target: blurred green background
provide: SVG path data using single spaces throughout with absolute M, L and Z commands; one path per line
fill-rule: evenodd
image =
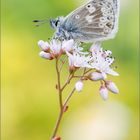
M 37 41 L 41 39 L 46 40 L 51 37 L 54 31 L 50 27 L 48 23 L 37 28 L 33 25 L 32 20 L 37 19 L 55 18 L 60 15 L 66 15 L 85 1 L 81 0 L 28 0 L 2 0 L 1 4 L 2 8 L 1 13 L 2 17 L 1 46 L 2 81 L 1 108 L 2 131 L 1 140 L 49 140 L 53 128 L 58 114 L 58 101 L 55 87 L 56 79 L 54 63 L 40 58 L 38 54 L 40 50 L 37 45 Z M 104 42 L 104 48 L 112 50 L 114 55 L 116 58 L 116 64 L 118 67 L 116 71 L 120 73 L 120 77 L 108 77 L 116 83 L 120 90 L 120 94 L 114 95 L 110 93 L 108 101 L 104 102 L 100 97 L 98 89 L 99 89 L 99 83 L 87 82 L 81 95 L 76 92 L 70 103 L 70 107 L 62 122 L 59 133 L 62 136 L 63 140 L 138 140 L 139 128 L 139 104 L 138 85 L 139 87 L 138 78 L 138 68 L 139 22 L 138 18 L 139 4 L 138 0 L 121 0 L 121 7 L 119 31 L 115 39 Z M 66 75 L 66 72 L 64 72 L 64 79 Z

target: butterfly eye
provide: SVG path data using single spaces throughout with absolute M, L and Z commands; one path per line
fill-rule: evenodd
M 57 27 L 59 22 L 59 21 L 58 19 L 55 23 L 56 28 Z

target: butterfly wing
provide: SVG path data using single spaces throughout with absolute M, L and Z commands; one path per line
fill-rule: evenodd
M 80 7 L 68 15 L 65 19 L 63 24 L 65 29 L 67 30 L 72 37 L 72 38 L 85 42 L 101 41 L 109 39 L 114 37 L 117 32 L 118 28 L 118 24 L 119 6 L 119 0 L 93 0 Z

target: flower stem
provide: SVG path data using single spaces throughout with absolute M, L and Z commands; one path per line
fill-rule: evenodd
M 73 88 L 73 89 L 70 94 L 69 94 L 67 98 L 64 102 L 63 108 L 64 107 L 65 107 L 74 93 L 75 92 L 75 88 Z
M 62 121 L 63 111 L 60 111 L 57 122 L 56 121 L 56 125 L 54 129 L 53 134 L 51 138 L 51 140 L 55 137 L 57 132 L 60 125 L 61 119 Z
M 63 104 L 62 95 L 62 93 L 63 91 L 69 83 L 74 77 L 74 72 L 68 76 L 68 78 L 64 85 L 61 87 L 61 83 L 60 80 L 61 80 L 59 68 L 59 64 L 58 61 L 59 63 L 59 58 L 57 58 L 56 61 L 56 65 L 57 79 L 57 87 L 59 95 L 59 99 L 60 109 L 59 115 L 57 121 L 52 135 L 51 140 L 53 140 L 53 138 L 55 138 L 59 128 L 62 118 L 65 112 L 64 110 L 75 91 L 75 87 L 73 88 L 71 92 L 70 92 L 68 96 L 65 100 Z M 84 72 L 85 74 L 85 71 Z M 83 75 L 84 77 L 84 74 Z
M 56 66 L 57 80 L 57 87 L 59 95 L 59 98 L 60 110 L 57 122 L 56 121 L 56 126 L 55 127 L 52 135 L 51 140 L 55 137 L 57 132 L 62 118 L 63 112 L 63 106 L 62 95 L 61 84 L 60 79 L 61 81 L 60 77 L 59 64 L 58 65 L 59 59 L 58 57 L 56 60 Z
M 61 121 L 64 113 L 64 109 L 71 97 L 75 90 L 76 89 L 72 90 L 72 91 L 67 98 L 64 103 L 63 105 L 62 97 L 62 93 L 63 89 L 67 86 L 68 82 L 70 82 L 70 80 L 74 77 L 70 75 L 69 76 L 67 80 L 67 81 L 61 89 L 61 84 L 60 79 L 61 81 L 60 74 L 58 63 L 59 59 L 56 59 L 56 65 L 57 79 L 57 87 L 59 95 L 59 99 L 60 109 L 59 115 L 57 121 L 52 135 L 51 140 L 55 137 L 58 131 L 60 124 Z
M 70 74 L 67 79 L 64 85 L 62 86 L 61 91 L 63 91 L 65 87 L 69 84 L 71 80 L 74 76 L 74 72 L 73 74 Z
M 75 87 L 70 93 L 64 103 L 62 107 L 62 109 L 59 114 L 57 122 L 55 127 L 54 130 L 51 140 L 55 137 L 59 128 L 60 124 L 61 121 L 64 114 L 64 111 L 63 110 L 66 106 L 70 99 L 74 93 L 75 91 Z
M 59 101 L 60 107 L 60 111 L 62 111 L 63 104 L 62 99 L 62 93 L 60 79 L 60 75 L 58 63 L 59 59 L 57 57 L 56 61 L 56 65 L 57 79 L 58 83 L 57 83 L 59 95 Z

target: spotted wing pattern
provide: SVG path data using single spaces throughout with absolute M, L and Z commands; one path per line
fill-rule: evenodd
M 114 37 L 117 32 L 118 28 L 118 24 L 119 6 L 119 0 L 93 0 L 80 7 L 68 15 L 65 19 L 63 24 L 65 29 L 66 29 L 73 38 L 84 42 L 100 41 L 109 39 Z

